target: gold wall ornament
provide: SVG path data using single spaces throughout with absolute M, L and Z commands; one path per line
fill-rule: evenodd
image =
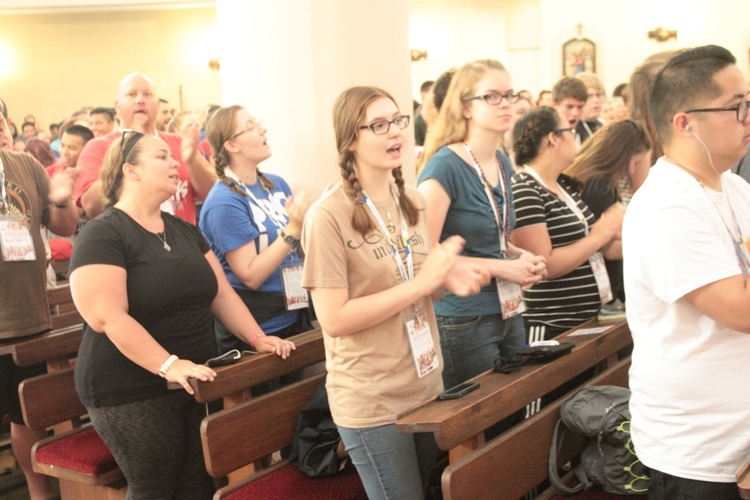
M 219 71 L 220 69 L 220 62 L 219 58 L 213 58 L 215 59 L 210 59 L 208 62 L 208 66 L 210 70 L 215 71 Z
M 412 49 L 410 51 L 411 61 L 414 62 L 418 61 L 422 59 L 427 59 L 428 54 L 426 50 Z
M 676 41 L 677 37 L 677 30 L 671 30 L 662 27 L 658 27 L 648 32 L 648 37 L 654 39 L 659 42 L 664 42 L 674 38 Z

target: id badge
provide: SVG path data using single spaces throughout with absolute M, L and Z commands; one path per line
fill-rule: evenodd
M 439 367 L 439 360 L 426 314 L 422 313 L 417 313 L 414 318 L 406 322 L 406 328 L 418 377 L 421 378 Z
M 499 301 L 501 306 L 502 315 L 503 319 L 507 319 L 517 315 L 526 311 L 526 306 L 524 301 L 522 289 L 520 285 L 501 279 L 495 279 L 496 283 Z
M 602 303 L 607 303 L 613 300 L 613 296 L 610 282 L 606 268 L 604 258 L 600 251 L 589 257 L 589 262 L 593 271 L 599 291 L 599 293 Z
M 309 307 L 309 292 L 301 286 L 303 265 L 299 264 L 289 265 L 281 267 L 282 283 L 286 310 L 290 311 L 294 310 L 303 309 Z
M 35 250 L 31 232 L 26 219 L 21 217 L 9 217 L 0 217 L 0 246 L 3 260 L 7 262 L 14 261 L 32 261 L 36 260 Z

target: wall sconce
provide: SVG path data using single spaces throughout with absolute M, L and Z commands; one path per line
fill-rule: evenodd
M 213 58 L 215 59 L 210 59 L 208 62 L 208 66 L 210 70 L 215 71 L 219 71 L 220 69 L 220 62 L 219 58 Z
M 418 61 L 422 59 L 427 59 L 428 54 L 426 50 L 412 49 L 410 51 L 411 61 L 414 62 Z
M 659 42 L 664 42 L 674 38 L 676 41 L 677 37 L 677 30 L 670 30 L 662 27 L 658 27 L 648 32 L 648 37 L 654 39 Z

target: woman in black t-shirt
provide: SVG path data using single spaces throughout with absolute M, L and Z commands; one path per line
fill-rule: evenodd
M 201 363 L 216 355 L 212 324 L 213 315 L 258 351 L 275 353 L 286 358 L 294 348 L 293 343 L 264 334 L 227 281 L 220 266 L 198 228 L 160 211 L 160 207 L 178 188 L 177 164 L 165 142 L 157 137 L 136 132 L 124 132 L 122 140 L 113 144 L 104 161 L 101 180 L 110 207 L 100 216 L 86 225 L 77 240 L 71 263 L 70 283 L 74 301 L 87 324 L 75 369 L 76 388 L 91 417 L 92 423 L 115 457 L 128 482 L 128 498 L 209 498 L 214 488 L 203 464 L 199 430 L 204 409 L 189 395 L 193 392 L 186 379 L 214 380 L 215 372 Z M 186 391 L 170 391 L 160 377 L 182 384 Z
M 597 221 L 607 209 L 618 202 L 625 202 L 622 191 L 622 186 L 627 186 L 628 195 L 632 195 L 645 181 L 651 165 L 651 144 L 647 134 L 642 126 L 631 120 L 624 120 L 611 123 L 597 131 L 581 148 L 575 161 L 565 172 L 574 182 L 574 186 L 579 192 L 582 199 L 588 206 Z M 625 302 L 623 279 L 621 242 L 617 241 L 605 259 L 614 298 L 611 304 L 613 312 Z

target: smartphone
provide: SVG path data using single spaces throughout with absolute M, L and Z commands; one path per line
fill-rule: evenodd
M 209 359 L 205 364 L 210 367 L 216 367 L 228 365 L 236 362 L 241 358 L 241 354 L 238 349 L 234 349 L 220 356 L 213 358 Z
M 461 397 L 477 389 L 481 385 L 477 382 L 465 382 L 446 390 L 438 395 L 438 400 L 445 400 L 456 399 Z

